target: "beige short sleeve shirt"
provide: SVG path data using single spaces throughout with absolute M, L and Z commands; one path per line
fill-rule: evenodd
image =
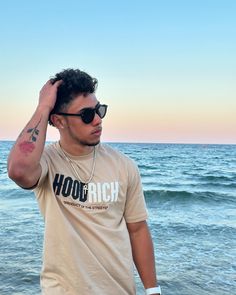
M 46 147 L 41 161 L 42 173 L 38 185 L 34 190 L 38 201 L 41 212 L 45 220 L 45 233 L 43 263 L 41 278 L 42 291 L 44 295 L 86 295 L 90 294 L 117 295 L 135 295 L 135 289 L 131 248 L 126 223 L 138 222 L 147 219 L 147 213 L 138 168 L 132 160 L 107 145 L 99 144 L 96 148 L 96 163 L 93 177 L 86 188 L 85 184 L 93 165 L 93 153 L 82 157 L 76 157 L 66 154 L 72 160 L 73 169 L 64 156 L 57 142 Z

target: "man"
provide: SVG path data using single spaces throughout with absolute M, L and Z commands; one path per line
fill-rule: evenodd
M 45 221 L 44 251 L 41 278 L 42 295 L 86 295 L 90 294 L 105 295 L 135 295 L 135 287 L 133 273 L 133 260 L 137 268 L 147 294 L 160 294 L 160 289 L 157 285 L 153 246 L 146 220 L 147 214 L 138 169 L 132 160 L 106 145 L 99 143 L 102 130 L 102 120 L 106 113 L 107 106 L 99 102 L 95 95 L 97 81 L 86 73 L 79 70 L 68 69 L 61 72 L 47 82 L 40 91 L 39 102 L 35 112 L 29 122 L 23 130 L 11 151 L 8 161 L 8 169 L 9 177 L 15 181 L 20 187 L 27 189 L 34 189 L 40 209 Z M 48 121 L 59 130 L 60 136 L 59 142 L 44 147 Z

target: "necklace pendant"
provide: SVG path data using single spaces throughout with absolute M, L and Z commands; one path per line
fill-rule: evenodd
M 83 188 L 83 196 L 87 196 L 88 190 L 88 183 L 84 183 Z

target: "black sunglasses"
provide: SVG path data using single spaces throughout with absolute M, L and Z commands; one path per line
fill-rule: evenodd
M 98 103 L 95 107 L 96 108 L 85 108 L 81 110 L 78 114 L 67 113 L 59 112 L 55 114 L 66 116 L 72 116 L 81 117 L 82 121 L 86 124 L 88 124 L 92 122 L 94 118 L 96 113 L 98 114 L 98 115 L 101 119 L 105 117 L 107 110 L 108 105 Z

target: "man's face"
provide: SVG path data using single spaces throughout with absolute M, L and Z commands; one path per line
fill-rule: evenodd
M 82 121 L 81 117 L 77 117 L 69 116 L 65 117 L 66 127 L 65 132 L 67 132 L 67 137 L 69 136 L 70 140 L 84 146 L 93 146 L 97 145 L 100 141 L 100 137 L 102 132 L 102 119 L 96 113 L 94 118 L 91 123 L 87 124 Z M 73 114 L 77 114 L 81 112 L 85 108 L 94 108 L 99 103 L 95 95 L 96 94 L 89 94 L 86 96 L 80 95 L 75 98 L 68 106 L 64 112 Z

